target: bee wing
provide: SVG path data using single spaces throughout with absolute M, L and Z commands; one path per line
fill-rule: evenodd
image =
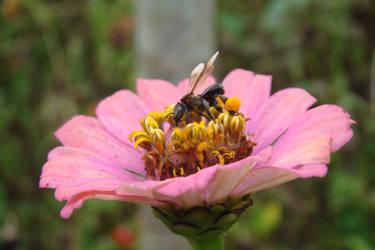
M 191 73 L 190 78 L 189 85 L 189 89 L 187 93 L 193 93 L 194 91 L 198 85 L 198 80 L 201 74 L 204 70 L 205 66 L 202 62 L 195 67 Z
M 211 73 L 214 67 L 213 64 L 216 59 L 219 52 L 216 52 L 208 61 L 206 64 L 201 63 L 196 66 L 193 70 L 190 77 L 189 88 L 188 94 L 193 93 L 196 88 L 200 85 L 204 83 L 207 78 Z

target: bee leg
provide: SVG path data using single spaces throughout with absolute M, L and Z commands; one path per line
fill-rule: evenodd
M 225 103 L 227 99 L 228 98 L 222 95 L 214 95 L 212 102 L 213 105 L 217 111 L 222 112 L 223 108 L 219 106 L 217 100 L 216 100 L 218 96 L 222 101 L 224 103 Z
M 183 107 L 185 114 L 185 119 L 187 124 L 191 123 L 191 120 L 189 114 L 188 106 L 187 105 L 183 105 Z
M 216 102 L 212 103 L 215 105 L 213 105 L 217 111 L 222 112 L 222 107 L 218 106 L 218 103 Z
M 225 103 L 227 100 L 229 98 L 223 95 L 217 95 L 217 97 L 218 97 Z M 215 99 L 216 101 L 216 96 Z
M 204 117 L 208 120 L 213 120 L 213 118 L 211 118 L 212 116 L 210 112 L 208 116 L 200 112 L 197 112 L 199 115 Z
M 210 111 L 209 110 L 209 102 L 204 99 L 202 99 L 202 105 L 205 112 L 207 113 L 208 117 L 205 115 L 200 113 L 200 115 L 204 116 L 206 119 L 210 120 L 214 120 L 214 118 Z

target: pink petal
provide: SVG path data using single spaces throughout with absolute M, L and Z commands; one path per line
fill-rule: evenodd
M 229 197 L 231 193 L 237 186 L 241 182 L 244 177 L 260 158 L 259 156 L 254 156 L 232 164 L 223 166 L 217 165 L 204 169 L 197 173 L 186 177 L 178 177 L 159 182 L 155 181 L 125 183 L 118 191 L 119 194 L 139 194 L 162 201 L 173 203 L 180 207 L 188 208 L 205 204 L 215 204 L 223 201 Z
M 330 162 L 330 142 L 331 138 L 329 134 L 323 133 L 318 130 L 306 130 L 299 133 L 292 135 L 294 136 L 289 136 L 288 132 L 281 136 L 280 140 L 274 145 L 273 150 L 273 154 L 271 160 L 267 163 L 268 165 L 286 168 L 289 168 L 301 165 L 312 164 L 326 164 Z
M 235 163 L 230 165 L 226 168 L 222 168 L 218 169 L 213 177 L 206 187 L 203 191 L 202 195 L 204 195 L 204 199 L 207 204 L 216 204 L 220 202 L 225 201 L 239 184 L 250 170 L 256 163 L 255 157 L 251 157 L 254 159 L 249 158 Z
M 65 188 L 68 186 L 73 186 L 83 184 L 81 188 L 91 187 L 93 183 L 99 182 L 103 184 L 102 186 L 113 190 L 116 186 L 128 181 L 140 181 L 142 178 L 125 170 L 122 166 L 116 165 L 116 163 L 108 161 L 108 160 L 90 152 L 74 148 L 64 147 L 58 147 L 50 152 L 47 163 L 43 167 L 40 183 L 40 187 L 53 188 Z M 59 201 L 60 200 L 65 198 L 62 196 L 58 196 Z
M 324 177 L 326 174 L 328 170 L 327 166 L 323 164 L 307 164 L 309 165 L 298 166 L 291 169 L 290 170 L 298 176 L 302 178 L 317 177 Z
M 66 219 L 70 217 L 74 209 L 76 209 L 82 207 L 84 201 L 88 199 L 92 199 L 97 197 L 96 196 L 100 195 L 107 198 L 107 200 L 115 200 L 120 196 L 116 196 L 112 194 L 115 192 L 105 191 L 92 191 L 90 192 L 86 192 L 76 195 L 69 200 L 68 201 L 63 208 L 60 213 L 60 216 Z
M 139 96 L 128 90 L 121 90 L 110 96 L 106 98 L 98 104 L 96 111 L 98 118 L 105 128 L 107 130 L 113 135 L 119 139 L 126 144 L 133 146 L 133 144 L 129 141 L 128 136 L 131 131 L 141 129 L 140 119 L 145 117 L 150 111 L 150 109 Z
M 81 206 L 83 201 L 90 198 L 112 199 L 121 200 L 148 201 L 152 204 L 161 204 L 157 201 L 153 202 L 153 200 L 146 197 L 137 196 L 127 197 L 117 195 L 115 192 L 124 183 L 143 180 L 138 176 L 126 171 L 121 167 L 105 159 L 100 156 L 90 152 L 74 148 L 64 147 L 58 147 L 51 151 L 49 155 L 49 161 L 44 165 L 40 179 L 40 187 L 49 188 L 56 188 L 55 195 L 57 200 L 67 200 L 69 201 L 60 214 L 64 217 L 69 217 L 73 209 Z
M 197 88 L 194 92 L 196 95 L 200 94 L 206 89 L 210 86 L 216 83 L 215 77 L 209 76 L 205 81 L 204 83 L 197 87 Z M 188 89 L 189 85 L 189 79 L 185 79 L 179 83 L 177 87 L 182 94 L 179 98 L 180 100 L 183 95 L 187 94 Z
M 245 117 L 248 118 L 253 119 L 258 111 L 259 111 L 261 106 L 267 101 L 270 95 L 271 89 L 271 85 L 272 77 L 265 75 L 258 75 L 253 76 L 251 83 L 244 92 L 245 94 L 241 100 L 242 104 L 240 111 L 244 113 Z
M 159 187 L 168 183 L 174 179 L 166 179 L 168 180 L 161 181 L 151 180 L 141 181 L 137 182 L 125 183 L 117 190 L 117 194 L 122 195 L 137 195 L 151 198 L 155 198 L 153 192 L 155 188 Z
M 249 161 L 245 162 L 240 162 L 226 166 L 221 166 L 217 165 L 202 170 L 197 174 L 182 178 L 179 178 L 154 190 L 156 199 L 163 200 L 167 200 L 180 206 L 186 208 L 197 206 L 203 204 L 215 204 L 224 201 L 236 187 L 250 169 L 255 163 L 255 161 Z
M 338 150 L 350 140 L 353 135 L 353 131 L 350 127 L 350 125 L 355 122 L 351 120 L 349 114 L 345 110 L 338 106 L 334 105 L 321 105 L 306 112 L 299 117 L 289 129 L 280 139 L 278 143 L 279 144 L 287 145 L 295 137 L 307 131 L 312 130 L 318 130 L 322 132 L 330 135 L 330 149 L 332 153 Z
M 327 172 L 327 167 L 323 164 L 310 164 L 308 165 L 298 166 L 294 168 L 284 169 L 286 168 L 270 166 L 258 167 L 252 169 L 234 191 L 232 195 L 234 197 L 242 197 L 246 195 L 278 185 L 295 179 L 299 177 L 303 178 L 316 177 L 324 177 Z
M 157 199 L 161 201 L 170 202 L 183 207 L 188 207 L 196 205 L 203 204 L 203 201 L 201 195 L 198 191 L 194 190 L 181 190 L 179 186 L 175 191 L 177 196 L 170 197 L 170 195 L 160 194 L 157 193 L 156 190 L 160 189 L 164 186 L 171 184 L 171 185 L 181 183 L 186 178 L 191 179 L 191 175 L 187 177 L 178 177 L 169 179 L 162 181 L 151 181 L 140 182 L 126 183 L 120 187 L 117 191 L 118 194 L 125 195 L 133 194 L 136 195 L 143 195 L 147 197 Z M 202 189 L 216 170 L 216 168 L 209 168 L 200 171 L 200 172 L 205 173 L 205 175 L 192 181 L 187 182 L 189 185 L 189 187 L 193 185 L 197 189 Z M 188 198 L 187 204 L 184 204 L 185 199 L 180 199 L 180 193 L 184 193 L 184 198 Z M 206 175 L 210 176 L 205 178 Z M 180 187 L 183 188 L 183 186 Z
M 146 204 L 154 206 L 161 206 L 165 205 L 165 204 L 156 200 L 145 197 L 139 196 L 118 196 L 115 192 L 111 191 L 92 191 L 90 192 L 86 192 L 76 195 L 69 200 L 63 208 L 60 213 L 61 217 L 65 218 L 69 218 L 75 208 L 80 208 L 85 200 L 91 199 L 114 200 Z
M 168 82 L 163 80 L 145 79 L 137 79 L 137 91 L 139 95 L 148 105 L 152 111 L 164 111 L 165 106 L 177 103 L 181 98 L 183 94 L 177 89 L 177 87 Z
M 245 100 L 245 99 L 249 93 L 248 94 L 247 88 L 252 84 L 252 80 L 254 75 L 254 73 L 250 71 L 241 69 L 236 69 L 232 71 L 224 78 L 224 79 L 222 83 L 225 90 L 225 95 L 228 97 L 237 97 L 241 100 Z
M 289 88 L 284 90 L 279 91 L 274 94 L 261 106 L 259 111 L 255 115 L 254 119 L 249 122 L 248 132 L 256 134 L 252 140 L 258 143 L 254 150 L 255 154 L 259 152 L 277 139 L 293 122 L 296 118 L 307 110 L 316 100 L 316 99 L 303 89 L 293 88 Z
M 145 174 L 144 168 L 144 164 L 141 159 L 140 152 L 136 151 L 128 145 L 125 145 L 107 132 L 96 118 L 85 116 L 75 116 L 55 132 L 56 137 L 66 146 L 73 147 L 89 151 L 99 155 L 104 158 L 117 163 L 125 169 L 137 172 L 141 174 Z
M 275 186 L 292 180 L 298 178 L 294 173 L 286 169 L 273 168 L 267 167 L 260 168 L 254 169 L 248 173 L 239 186 L 234 191 L 232 195 L 235 197 L 241 197 L 248 194 Z

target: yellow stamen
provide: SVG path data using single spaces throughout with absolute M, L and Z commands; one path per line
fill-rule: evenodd
M 136 138 L 140 136 L 147 137 L 148 137 L 148 134 L 146 132 L 142 131 L 132 131 L 129 135 L 128 137 L 131 142 L 133 142 L 133 139 L 138 139 Z
M 207 142 L 203 142 L 201 143 L 197 146 L 197 150 L 200 152 L 202 152 L 207 149 L 211 148 L 210 144 L 207 143 Z
M 149 139 L 152 143 L 157 149 L 161 154 L 164 154 L 165 142 L 165 137 L 164 132 L 160 129 L 154 129 L 151 134 Z
M 224 153 L 223 156 L 227 156 L 229 160 L 230 159 L 233 159 L 235 155 L 235 153 L 236 152 L 232 151 L 228 153 Z
M 171 137 L 172 141 L 180 141 L 184 140 L 184 135 L 183 131 L 179 128 L 174 128 L 173 133 L 172 131 Z
M 213 139 L 218 135 L 222 133 L 224 133 L 224 127 L 222 123 L 218 121 L 210 121 L 207 126 L 207 133 L 210 139 Z
M 218 145 L 221 141 L 222 140 L 225 138 L 224 134 L 220 134 L 216 136 L 214 140 L 214 145 Z
M 219 159 L 219 163 L 220 165 L 224 165 L 225 161 L 224 163 L 224 158 L 223 157 L 219 151 L 213 151 L 212 153 Z
M 202 152 L 196 152 L 195 155 L 197 159 L 201 162 L 203 162 L 204 158 L 204 156 Z
M 159 129 L 159 126 L 157 122 L 151 117 L 146 117 L 141 124 L 144 130 L 149 134 L 151 134 L 154 129 Z
M 237 131 L 238 125 L 239 127 L 239 121 L 240 123 L 238 116 L 236 116 L 232 118 L 229 125 L 229 129 L 232 131 Z
M 193 141 L 195 139 L 196 135 L 195 124 L 193 123 L 189 123 L 185 128 L 183 131 L 184 131 L 184 137 L 190 141 Z
M 159 123 L 165 116 L 166 114 L 163 112 L 156 111 L 149 113 L 147 116 L 152 118 L 157 122 Z
M 165 113 L 168 114 L 168 113 L 172 113 L 174 108 L 175 104 L 171 104 L 173 105 L 169 105 L 165 106 Z
M 228 112 L 224 112 L 226 113 L 221 113 L 218 118 L 218 121 L 222 123 L 225 130 L 229 129 L 228 128 L 229 121 L 231 116 Z
M 143 142 L 149 142 L 149 139 L 144 137 L 140 137 L 142 138 L 137 139 L 135 143 L 134 147 L 137 151 L 139 145 Z
M 183 176 L 184 176 L 184 170 L 181 166 L 180 168 L 180 175 Z
M 205 141 L 207 137 L 207 129 L 204 122 L 202 120 L 201 123 L 196 125 L 195 124 L 195 128 L 197 132 L 197 139 L 200 141 Z

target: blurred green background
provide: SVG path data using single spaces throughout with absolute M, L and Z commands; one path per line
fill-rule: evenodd
M 255 203 L 225 237 L 228 250 L 261 249 L 345 249 L 366 250 L 375 249 L 375 16 L 375 2 L 371 0 L 241 0 L 218 0 L 216 13 L 217 45 L 221 53 L 216 71 L 219 80 L 233 68 L 242 67 L 260 73 L 273 75 L 273 91 L 290 86 L 303 87 L 319 99 L 318 104 L 331 103 L 342 105 L 358 123 L 353 126 L 356 135 L 343 150 L 334 154 L 326 178 L 298 180 L 254 195 Z M 134 89 L 135 75 L 134 69 L 135 53 L 133 43 L 134 19 L 132 1 L 4 0 L 0 2 L 0 161 L 0 249 L 137 249 L 136 205 L 107 201 L 89 201 L 67 221 L 59 217 L 59 211 L 64 204 L 55 201 L 52 190 L 38 189 L 38 179 L 48 151 L 58 143 L 52 133 L 72 115 L 81 113 L 92 115 L 97 101 L 121 88 Z

